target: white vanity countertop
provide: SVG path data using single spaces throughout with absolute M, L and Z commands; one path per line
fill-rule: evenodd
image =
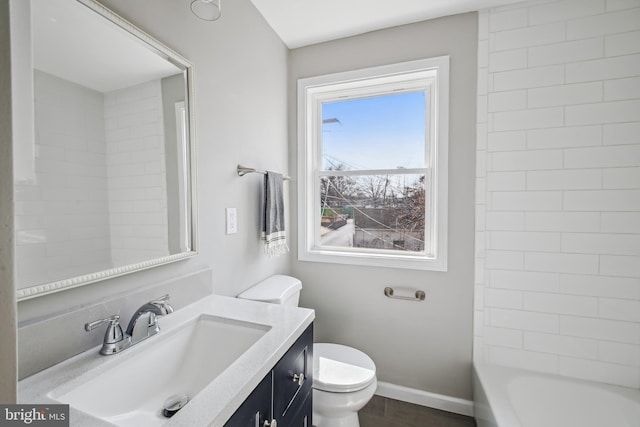
M 79 381 L 78 377 L 94 369 L 101 373 L 111 365 L 116 358 L 135 357 L 137 352 L 143 351 L 164 333 L 181 326 L 187 321 L 201 314 L 207 314 L 242 321 L 267 325 L 271 329 L 191 400 L 184 408 L 162 425 L 168 427 L 222 426 L 315 318 L 314 310 L 244 300 L 228 297 L 213 295 L 158 319 L 162 330 L 160 334 L 115 355 L 103 356 L 98 353 L 100 346 L 96 347 L 20 381 L 18 385 L 18 402 L 35 404 L 60 403 L 47 396 L 51 391 L 63 385 L 70 386 Z M 70 418 L 71 426 L 109 426 L 113 425 L 71 407 Z M 106 393 L 117 393 L 117 390 L 105 390 Z M 121 384 L 124 389 L 128 384 Z

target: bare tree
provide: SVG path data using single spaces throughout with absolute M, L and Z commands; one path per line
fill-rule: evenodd
M 321 178 L 320 185 L 321 206 L 324 208 L 334 208 L 342 206 L 347 203 L 345 199 L 350 199 L 355 187 L 355 183 L 352 178 L 344 176 L 326 176 Z M 339 164 L 336 166 L 331 166 L 327 169 L 329 170 L 341 171 L 346 169 L 345 164 Z
M 422 175 L 412 185 L 405 188 L 404 201 L 397 218 L 398 227 L 409 231 L 424 230 L 425 226 L 425 220 L 426 198 L 424 181 L 426 176 Z
M 372 175 L 374 176 L 369 176 L 361 177 L 358 181 L 358 190 L 360 191 L 367 202 L 374 207 L 378 207 L 387 205 L 387 199 L 391 197 L 393 192 L 390 185 L 390 181 L 388 176 Z

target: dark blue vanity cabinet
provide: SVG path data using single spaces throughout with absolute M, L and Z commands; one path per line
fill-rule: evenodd
M 225 427 L 253 427 L 257 426 L 262 427 L 267 423 L 271 422 L 272 402 L 272 372 L 270 372 L 254 390 L 251 394 L 236 411 L 232 417 L 226 422 Z
M 310 325 L 290 348 L 287 352 L 260 383 L 226 423 L 224 427 L 311 427 L 312 411 L 313 335 L 313 325 Z

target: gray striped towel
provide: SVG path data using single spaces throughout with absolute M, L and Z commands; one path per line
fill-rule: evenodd
M 261 217 L 261 239 L 265 241 L 265 252 L 270 256 L 275 256 L 285 254 L 289 251 L 286 241 L 285 220 L 283 184 L 283 178 L 281 174 L 268 171 L 264 180 L 264 187 Z

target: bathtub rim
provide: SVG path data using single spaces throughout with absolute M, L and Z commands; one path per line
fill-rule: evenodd
M 506 387 L 509 380 L 519 377 L 531 376 L 564 381 L 571 383 L 590 386 L 609 391 L 632 400 L 640 400 L 640 389 L 636 389 L 622 386 L 581 379 L 555 374 L 505 366 L 489 364 L 480 362 L 473 362 L 473 384 L 474 416 L 479 427 L 521 427 L 522 424 L 512 407 Z M 492 419 L 478 419 L 479 406 L 486 403 Z M 478 402 L 478 397 L 483 397 L 487 402 Z M 477 396 L 479 390 L 484 396 Z M 487 393 L 487 388 L 491 389 L 491 393 Z
M 520 421 L 517 417 L 512 408 L 507 393 L 507 388 L 502 386 L 515 372 L 504 371 L 512 369 L 506 367 L 473 362 L 473 384 L 474 414 L 478 427 L 499 427 L 504 426 L 521 427 Z M 487 411 L 483 414 L 479 406 L 486 405 Z M 482 393 L 481 397 L 483 401 L 478 402 L 478 390 Z M 490 415 L 490 419 L 484 418 L 479 419 L 478 416 Z M 487 393 L 487 389 L 491 389 L 491 393 Z M 531 372 L 529 371 L 519 370 L 523 372 Z

